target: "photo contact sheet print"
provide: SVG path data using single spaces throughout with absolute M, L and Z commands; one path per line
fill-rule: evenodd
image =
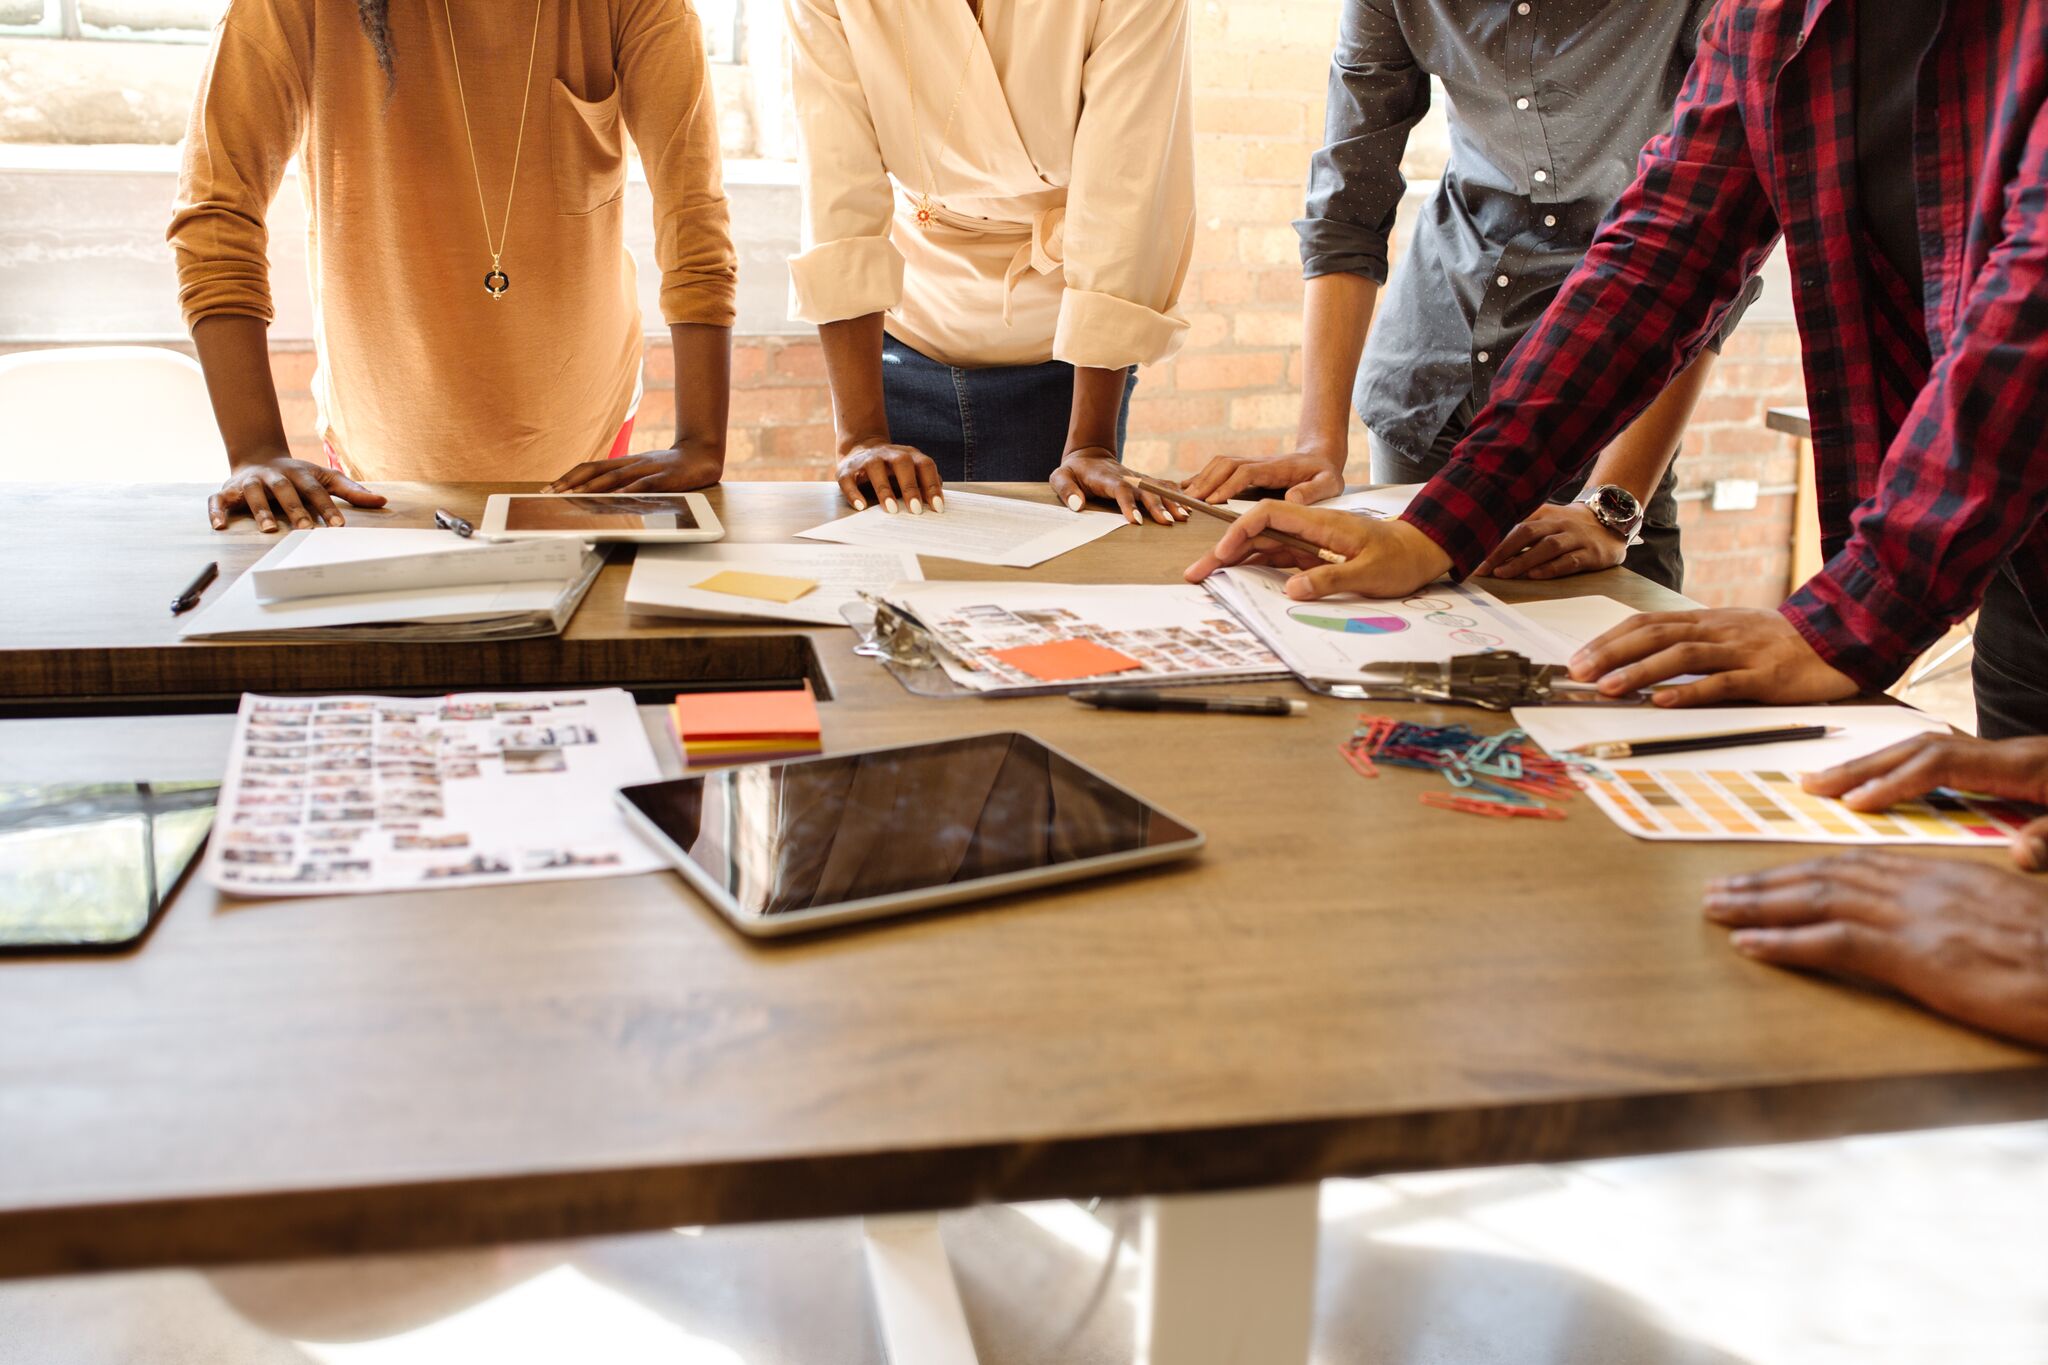
M 243 696 L 205 872 L 223 893 L 241 896 L 325 895 L 591 877 L 655 871 L 665 865 L 617 814 L 613 796 L 620 787 L 659 780 L 660 769 L 631 695 L 609 689 L 560 693 L 462 694 L 440 698 Z

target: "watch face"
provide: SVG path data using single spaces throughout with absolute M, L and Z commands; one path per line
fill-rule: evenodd
M 1604 521 L 1615 524 L 1633 523 L 1643 515 L 1640 501 L 1627 490 L 1615 485 L 1606 485 L 1596 490 L 1593 505 Z

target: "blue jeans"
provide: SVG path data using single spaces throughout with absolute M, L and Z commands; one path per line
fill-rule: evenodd
M 885 407 L 892 442 L 917 448 L 932 458 L 945 482 L 1032 482 L 1044 480 L 1058 467 L 1065 449 L 1074 389 L 1074 367 L 1055 360 L 1036 365 L 960 368 L 945 365 L 886 335 L 882 360 Z M 1131 369 L 1117 421 L 1117 446 L 1122 451 L 1136 368 Z

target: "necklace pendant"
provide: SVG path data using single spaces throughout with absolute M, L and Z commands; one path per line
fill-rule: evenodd
M 484 276 L 484 287 L 494 301 L 500 299 L 509 288 L 509 277 L 500 269 L 495 267 Z
M 920 229 L 929 231 L 934 219 L 934 207 L 929 195 L 921 195 L 917 197 L 914 219 Z

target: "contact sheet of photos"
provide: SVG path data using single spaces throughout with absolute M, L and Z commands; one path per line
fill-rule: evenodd
M 618 815 L 612 796 L 622 786 L 659 780 L 659 768 L 632 697 L 621 689 L 557 693 L 465 694 L 436 699 L 376 697 L 287 698 L 244 695 L 207 864 L 208 878 L 224 892 L 245 896 L 312 895 L 629 874 L 664 866 Z

